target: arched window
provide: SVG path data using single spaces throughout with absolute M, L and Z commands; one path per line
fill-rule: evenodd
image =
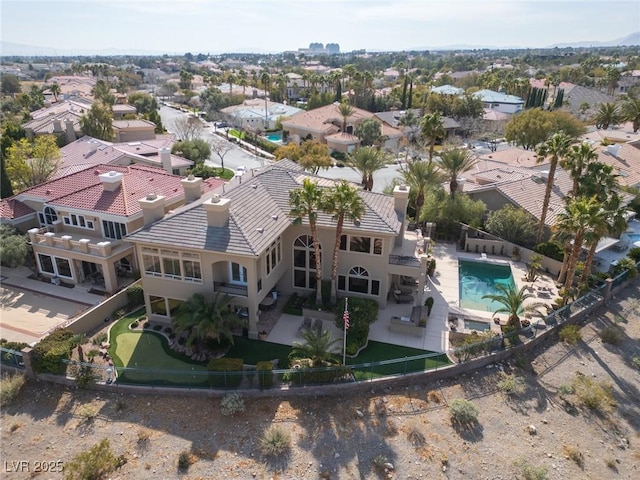
M 52 225 L 54 221 L 58 221 L 58 217 L 56 212 L 54 208 L 48 206 L 44 208 L 43 215 L 43 223 L 47 225 Z
M 341 275 L 338 276 L 338 289 L 344 291 L 378 296 L 380 289 L 380 281 L 378 280 L 371 279 L 367 270 L 360 266 L 354 266 L 349 271 L 347 276 Z
M 315 254 L 313 246 L 313 241 L 311 235 L 301 235 L 294 240 L 293 251 L 293 263 L 294 285 L 295 287 L 312 289 L 316 288 L 316 283 Z

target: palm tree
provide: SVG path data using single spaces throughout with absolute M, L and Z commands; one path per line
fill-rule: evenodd
M 319 367 L 325 365 L 332 360 L 334 360 L 338 351 L 338 345 L 339 339 L 332 339 L 329 331 L 325 330 L 318 334 L 313 328 L 303 333 L 302 336 L 305 341 L 304 343 L 294 342 L 292 350 L 290 354 L 290 358 L 309 358 L 312 362 L 313 366 Z
M 364 203 L 357 190 L 344 180 L 334 186 L 326 193 L 323 208 L 325 212 L 333 215 L 333 219 L 336 223 L 336 238 L 333 251 L 331 274 L 331 303 L 334 304 L 337 299 L 337 285 L 338 257 L 343 229 L 345 219 L 352 221 L 358 221 L 365 215 L 365 210 Z
M 360 174 L 362 178 L 362 182 L 364 190 L 372 191 L 374 181 L 373 178 L 374 173 L 383 168 L 388 164 L 388 160 L 387 153 L 372 146 L 358 148 L 354 153 L 348 154 L 347 161 L 350 168 Z
M 620 124 L 623 120 L 623 116 L 617 103 L 604 103 L 599 105 L 597 110 L 593 119 L 596 128 L 606 130 L 612 125 Z
M 186 342 L 186 346 L 190 347 L 195 343 L 208 339 L 214 339 L 219 342 L 225 339 L 233 343 L 232 328 L 240 324 L 240 319 L 231 312 L 230 308 L 231 296 L 217 294 L 213 302 L 209 302 L 202 294 L 196 293 L 181 305 L 177 314 L 172 320 L 175 329 L 178 334 L 185 332 L 188 334 Z
M 342 132 L 346 133 L 347 129 L 347 123 L 348 117 L 349 117 L 353 114 L 354 110 L 347 102 L 343 101 L 342 101 L 338 107 L 338 110 L 340 114 L 343 118 L 342 128 Z
M 625 121 L 630 121 L 633 125 L 633 130 L 635 134 L 640 128 L 640 98 L 633 97 L 631 96 L 627 96 L 623 103 L 622 111 L 623 115 Z
M 439 164 L 440 169 L 447 173 L 450 181 L 450 195 L 453 200 L 458 187 L 457 180 L 458 176 L 468 171 L 476 165 L 476 159 L 470 151 L 466 149 L 461 149 L 455 148 L 441 153 L 441 160 Z
M 536 244 L 541 241 L 544 231 L 545 222 L 548 210 L 551 192 L 554 182 L 555 172 L 559 161 L 567 155 L 572 142 L 572 138 L 563 132 L 559 132 L 554 134 L 545 142 L 536 149 L 537 158 L 535 163 L 540 163 L 548 157 L 550 161 L 548 176 L 543 204 L 542 208 L 541 215 L 536 237 Z
M 320 247 L 318 236 L 317 221 L 317 217 L 318 213 L 322 208 L 324 201 L 324 196 L 320 187 L 309 179 L 304 179 L 302 187 L 289 192 L 289 201 L 291 208 L 290 214 L 294 219 L 294 224 L 301 224 L 304 218 L 308 219 L 313 244 L 315 260 L 316 294 L 316 304 L 320 305 L 322 302 L 321 290 L 322 272 L 322 265 Z
M 264 90 L 265 112 L 264 127 L 265 131 L 269 127 L 268 122 L 268 102 L 270 86 L 271 78 L 268 72 L 264 71 L 261 76 L 261 82 L 263 86 Z
M 229 72 L 226 77 L 226 80 L 229 86 L 229 96 L 233 95 L 232 94 L 232 90 L 234 82 L 237 80 L 236 76 L 232 73 L 234 72 Z
M 584 142 L 579 145 L 575 145 L 571 147 L 565 158 L 560 160 L 560 166 L 564 169 L 568 171 L 573 181 L 571 195 L 575 197 L 578 193 L 579 189 L 580 181 L 584 171 L 588 164 L 594 161 L 599 157 L 597 153 L 588 142 Z
M 407 184 L 410 188 L 416 192 L 415 209 L 415 218 L 416 222 L 420 222 L 420 216 L 422 208 L 424 204 L 425 195 L 425 191 L 428 187 L 440 184 L 442 180 L 442 176 L 436 164 L 427 162 L 418 162 L 409 162 L 401 171 L 403 182 Z
M 445 136 L 445 131 L 443 122 L 439 112 L 426 113 L 420 122 L 422 135 L 429 141 L 429 161 L 431 162 L 433 158 L 433 154 L 437 138 Z
M 501 284 L 494 285 L 501 292 L 498 294 L 489 294 L 482 297 L 484 299 L 488 299 L 503 305 L 494 311 L 495 314 L 502 313 L 508 314 L 508 325 L 515 327 L 517 330 L 522 328 L 520 318 L 520 314 L 531 312 L 535 311 L 541 304 L 532 304 L 524 306 L 525 301 L 530 298 L 534 298 L 533 294 L 528 292 L 525 285 L 518 291 L 515 286 L 508 286 Z
M 58 96 L 60 93 L 61 92 L 60 85 L 56 83 L 53 83 L 49 88 L 50 92 L 52 93 L 54 97 L 54 101 L 57 102 L 58 98 Z
M 398 122 L 398 126 L 408 128 L 407 136 L 409 143 L 413 144 L 416 140 L 416 128 L 418 125 L 418 117 L 410 110 L 403 115 Z

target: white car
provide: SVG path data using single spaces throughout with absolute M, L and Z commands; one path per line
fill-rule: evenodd
M 244 175 L 246 171 L 246 167 L 244 166 L 240 166 L 236 168 L 235 172 L 235 176 L 242 176 Z

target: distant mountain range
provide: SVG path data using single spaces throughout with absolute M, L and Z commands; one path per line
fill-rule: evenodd
M 84 55 L 89 56 L 154 55 L 180 55 L 185 52 L 171 52 L 141 49 L 118 49 L 114 48 L 104 49 L 59 49 L 47 47 L 29 45 L 0 41 L 0 56 L 73 56 Z M 554 44 L 543 48 L 563 48 L 631 46 L 640 46 L 640 31 L 618 39 L 607 41 L 580 41 Z M 406 51 L 439 50 L 470 50 L 487 49 L 491 50 L 502 49 L 524 49 L 532 47 L 520 46 L 496 46 L 460 44 L 456 45 L 436 46 L 426 46 L 402 49 Z M 244 48 L 232 50 L 237 53 L 256 53 L 261 54 L 274 53 L 258 49 L 254 50 Z M 201 53 L 196 50 L 192 50 L 192 53 Z M 214 53 L 230 53 L 228 52 L 210 52 Z

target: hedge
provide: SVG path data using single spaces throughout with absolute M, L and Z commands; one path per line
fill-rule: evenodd
M 258 376 L 260 388 L 268 388 L 272 386 L 273 382 L 273 376 L 272 372 L 273 368 L 273 363 L 270 361 L 261 361 L 256 364 L 256 369 Z
M 378 312 L 378 305 L 376 301 L 371 299 L 353 298 L 349 298 L 348 310 L 349 312 L 349 321 L 350 325 L 347 331 L 346 353 L 349 355 L 355 355 L 359 349 L 366 345 L 369 332 L 370 324 L 377 320 Z M 344 300 L 341 300 L 338 305 L 335 322 L 335 326 L 340 329 L 344 328 L 343 318 L 344 306 Z
M 72 339 L 76 334 L 68 328 L 54 330 L 50 335 L 42 340 L 34 346 L 33 351 L 34 368 L 37 373 L 47 373 L 60 374 L 66 372 L 66 365 L 62 360 L 69 360 L 72 346 Z
M 209 382 L 212 387 L 236 387 L 241 383 L 243 375 L 241 373 L 243 370 L 243 359 L 235 358 L 221 358 L 219 359 L 212 359 L 207 366 L 207 370 L 215 373 L 209 376 Z M 230 372 L 230 375 L 225 375 L 218 372 Z

